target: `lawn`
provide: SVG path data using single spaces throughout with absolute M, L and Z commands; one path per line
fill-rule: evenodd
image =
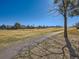
M 15 42 L 21 41 L 26 39 L 36 37 L 49 33 L 61 30 L 61 28 L 47 28 L 45 29 L 26 29 L 12 30 L 0 30 L 0 47 L 5 47 L 10 44 L 10 43 Z

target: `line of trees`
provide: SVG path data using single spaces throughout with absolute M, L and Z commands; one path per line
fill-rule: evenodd
M 21 24 L 17 22 L 18 23 L 16 23 L 13 25 L 6 25 L 4 24 L 0 25 L 0 29 L 9 29 L 7 30 L 12 29 L 35 29 L 35 28 L 39 29 L 52 27 L 63 27 L 61 26 L 48 26 L 42 25 L 44 26 L 40 25 L 38 26 L 30 25 L 24 26 L 26 25 L 21 25 Z

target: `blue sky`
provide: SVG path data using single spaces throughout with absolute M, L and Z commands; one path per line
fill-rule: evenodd
M 59 15 L 50 14 L 49 16 L 48 9 L 48 8 L 52 7 L 50 5 L 52 4 L 50 2 L 52 1 L 46 0 L 0 0 L 0 24 L 4 24 L 9 25 L 11 24 L 12 25 L 16 22 L 20 22 L 21 24 L 28 25 L 28 24 L 31 25 L 47 25 L 51 26 L 56 25 L 62 25 L 63 27 L 63 17 Z M 69 18 L 68 23 L 69 26 L 74 24 L 75 23 L 79 21 L 79 17 L 72 17 L 74 18 Z

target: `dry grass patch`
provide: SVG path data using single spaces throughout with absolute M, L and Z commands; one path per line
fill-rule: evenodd
M 29 29 L 15 30 L 0 30 L 0 47 L 2 47 L 8 45 L 10 43 L 15 42 L 20 40 L 24 40 L 24 39 L 36 37 L 42 35 L 53 32 L 61 30 L 61 28 L 48 28 L 46 29 Z
M 25 48 L 22 48 L 22 50 L 20 51 L 19 52 L 18 55 L 15 56 L 13 59 L 62 59 L 63 56 L 63 53 L 62 53 L 62 47 L 64 47 L 66 44 L 65 40 L 64 40 L 64 35 L 63 34 L 59 34 L 60 35 L 53 36 L 47 39 L 49 39 L 42 42 L 40 44 L 37 44 L 38 45 L 32 48 L 30 48 L 30 49 L 28 48 L 27 50 L 26 47 Z M 75 51 L 76 52 L 78 53 L 79 56 L 79 36 L 78 36 L 78 32 L 75 31 L 75 29 L 72 30 L 71 31 L 69 31 L 69 40 L 71 42 L 72 46 L 74 48 Z M 68 49 L 66 47 L 64 51 L 65 51 L 65 56 L 64 57 L 65 59 L 71 59 L 69 58 L 69 52 Z M 24 49 L 24 50 L 23 50 Z
M 70 35 L 79 35 L 79 33 L 78 29 L 75 28 L 71 30 L 67 33 Z

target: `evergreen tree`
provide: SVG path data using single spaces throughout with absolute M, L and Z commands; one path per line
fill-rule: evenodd
M 21 29 L 21 24 L 17 22 L 14 24 L 14 28 L 17 29 Z
M 3 23 L 0 27 L 2 29 L 6 29 L 6 25 L 4 24 Z

